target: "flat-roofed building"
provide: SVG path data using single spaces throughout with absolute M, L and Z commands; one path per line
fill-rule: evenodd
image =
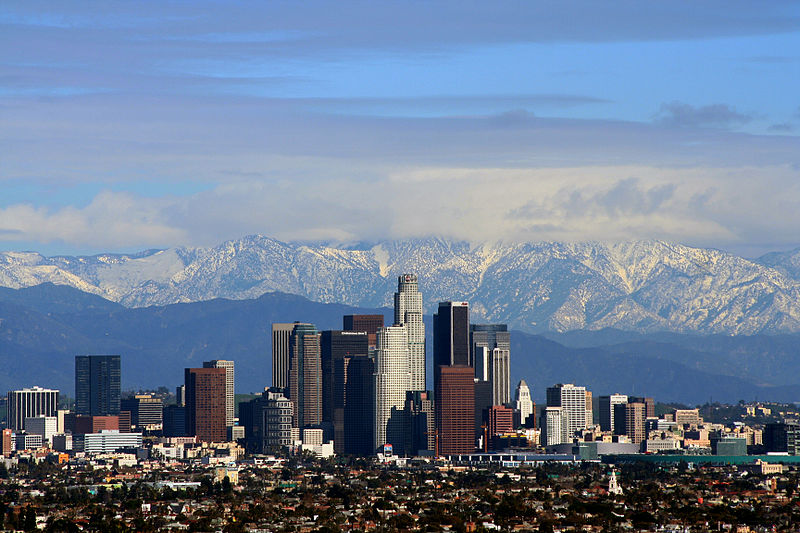
M 43 416 L 51 417 L 56 415 L 58 403 L 59 390 L 47 389 L 37 386 L 33 386 L 35 387 L 9 391 L 7 397 L 7 421 L 10 428 L 15 431 L 20 431 L 25 429 L 25 420 L 32 417 Z
M 186 416 L 186 431 L 188 435 L 197 437 L 200 442 L 223 442 L 227 440 L 226 419 L 226 370 L 222 368 L 185 368 L 186 402 L 185 412 Z
M 435 413 L 440 455 L 473 453 L 475 449 L 474 377 L 474 370 L 469 366 L 437 366 L 434 371 L 435 377 Z
M 235 423 L 235 407 L 234 403 L 235 395 L 235 365 L 233 360 L 224 360 L 220 359 L 204 362 L 203 365 L 204 368 L 223 368 L 226 372 L 226 386 L 225 390 L 226 400 L 226 427 L 232 427 Z

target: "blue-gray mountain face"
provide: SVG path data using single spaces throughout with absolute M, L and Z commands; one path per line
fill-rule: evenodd
M 734 334 L 800 332 L 800 253 L 770 254 L 755 261 L 718 251 L 652 241 L 611 244 L 596 243 L 472 244 L 438 239 L 392 241 L 361 249 L 286 243 L 262 236 L 250 236 L 211 248 L 178 248 L 127 255 L 106 254 L 88 257 L 44 257 L 36 253 L 0 252 L 0 287 L 21 288 L 48 282 L 70 286 L 131 307 L 202 301 L 220 297 L 235 299 L 254 298 L 271 291 L 289 292 L 317 301 L 365 307 L 389 307 L 398 274 L 411 271 L 419 275 L 428 313 L 439 300 L 469 300 L 474 320 L 507 322 L 512 328 L 533 331 L 598 330 L 608 328 L 645 332 L 661 331 Z

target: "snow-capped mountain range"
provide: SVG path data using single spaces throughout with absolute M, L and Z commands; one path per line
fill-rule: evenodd
M 389 306 L 400 273 L 418 273 L 427 311 L 433 311 L 439 300 L 469 300 L 473 321 L 507 322 L 510 327 L 530 331 L 615 328 L 627 330 L 741 334 L 800 332 L 800 251 L 769 254 L 753 261 L 724 252 L 657 241 L 642 241 L 614 244 L 592 242 L 574 243 L 474 244 L 437 238 L 389 241 L 370 247 L 353 248 L 289 243 L 258 235 L 230 241 L 212 248 L 174 248 L 130 254 L 45 257 L 35 252 L 0 252 L 0 287 L 21 288 L 48 282 L 70 286 L 133 307 L 208 300 L 213 298 L 248 299 L 272 291 L 297 294 L 313 300 L 367 307 Z

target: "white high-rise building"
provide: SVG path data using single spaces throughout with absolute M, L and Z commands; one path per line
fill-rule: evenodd
M 419 290 L 417 276 L 413 274 L 405 274 L 398 277 L 398 290 L 394 295 L 394 325 L 406 325 L 408 342 L 408 365 L 410 376 L 410 386 L 408 390 L 419 391 L 426 390 L 426 362 L 425 327 L 423 321 L 423 307 L 422 294 Z
M 16 431 L 20 431 L 25 429 L 25 419 L 30 417 L 45 416 L 55 416 L 57 411 L 59 391 L 52 389 L 47 389 L 36 386 L 35 387 L 9 391 L 7 397 L 7 423 L 10 428 Z
M 202 363 L 204 368 L 224 368 L 226 371 L 226 426 L 230 427 L 234 425 L 235 417 L 234 403 L 235 399 L 234 361 L 228 360 L 214 360 Z
M 531 399 L 530 390 L 525 381 L 526 380 L 521 380 L 516 389 L 515 398 L 516 408 L 520 413 L 520 419 L 523 424 L 525 423 L 527 418 L 533 413 L 533 404 Z
M 575 433 L 586 428 L 586 388 L 576 386 L 573 384 L 558 384 L 547 389 L 547 407 L 562 407 L 562 443 L 567 443 L 571 442 Z
M 564 413 L 562 408 L 558 407 L 546 407 L 542 415 L 540 424 L 541 430 L 541 446 L 552 446 L 566 442 L 563 438 Z
M 379 329 L 377 333 L 377 346 L 375 366 L 375 417 L 374 442 L 377 449 L 390 442 L 395 449 L 402 450 L 404 442 L 404 412 L 406 393 L 410 389 L 411 374 L 409 370 L 409 345 L 406 325 L 395 325 Z

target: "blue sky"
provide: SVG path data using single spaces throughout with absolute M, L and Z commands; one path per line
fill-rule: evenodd
M 119 3 L 6 2 L 0 10 L 0 138 L 0 249 L 31 249 L 49 253 L 85 253 L 183 245 L 209 245 L 255 232 L 286 240 L 365 241 L 432 235 L 466 239 L 518 241 L 662 239 L 725 249 L 748 256 L 800 246 L 800 6 L 795 2 L 416 2 L 304 2 L 237 3 L 201 2 Z

